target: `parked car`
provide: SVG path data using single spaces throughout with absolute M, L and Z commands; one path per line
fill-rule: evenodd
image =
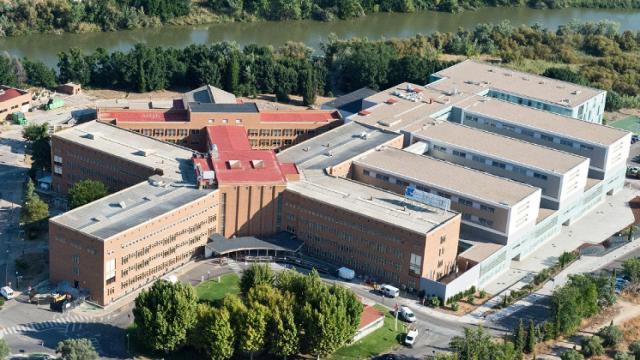
M 6 299 L 7 300 L 13 299 L 14 297 L 14 292 L 9 286 L 5 286 L 1 288 L 0 289 L 0 295 Z
M 633 136 L 632 134 L 631 140 L 631 144 L 633 144 L 639 141 L 640 141 L 640 136 L 634 134 Z
M 388 285 L 384 284 L 380 286 L 379 290 L 384 296 L 394 298 L 399 296 L 399 289 L 390 285 Z
M 412 323 L 416 321 L 416 318 L 412 310 L 405 306 L 401 306 L 399 312 L 399 317 L 405 321 Z
M 411 329 L 406 335 L 404 341 L 405 345 L 412 347 L 415 342 L 418 335 L 418 330 L 416 329 Z
M 384 355 L 380 355 L 374 358 L 376 360 L 397 360 L 398 358 L 399 357 L 394 354 L 382 354 Z
M 629 177 L 636 177 L 640 176 L 640 167 L 628 167 L 627 169 L 626 176 Z

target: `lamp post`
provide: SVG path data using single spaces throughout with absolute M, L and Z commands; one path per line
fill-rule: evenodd
M 9 255 L 9 249 L 7 249 L 6 251 L 7 257 L 6 255 L 5 272 L 5 282 L 4 280 L 5 286 L 8 282 L 8 273 Z

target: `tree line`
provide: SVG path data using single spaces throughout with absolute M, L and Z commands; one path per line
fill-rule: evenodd
M 561 26 L 554 31 L 536 26 L 513 26 L 507 22 L 496 24 L 482 24 L 470 29 L 460 29 L 455 32 L 440 32 L 403 39 L 373 41 L 362 39 L 343 40 L 331 36 L 316 54 L 302 43 L 289 43 L 280 47 L 249 45 L 242 48 L 232 43 L 221 42 L 210 45 L 191 45 L 183 49 L 152 47 L 140 44 L 127 52 L 117 51 L 110 53 L 101 48 L 87 55 L 75 48 L 60 53 L 56 72 L 37 61 L 0 56 L 0 83 L 42 85 L 56 80 L 60 82 L 73 81 L 89 87 L 116 89 L 141 92 L 169 88 L 193 87 L 210 84 L 240 95 L 254 95 L 260 93 L 275 93 L 279 100 L 286 101 L 289 94 L 303 95 L 306 103 L 312 103 L 316 95 L 327 95 L 352 91 L 364 86 L 376 89 L 387 88 L 403 81 L 426 84 L 430 74 L 453 64 L 444 54 L 472 57 L 487 55 L 500 59 L 506 66 L 603 89 L 609 92 L 607 108 L 614 111 L 622 107 L 640 107 L 640 32 L 620 31 L 617 24 L 605 21 L 596 23 L 571 23 Z
M 191 0 L 86 0 L 82 1 L 64 0 L 43 0 L 39 1 L 25 0 L 11 0 L 0 3 L 0 36 L 15 36 L 38 32 L 73 32 L 110 31 L 155 26 L 159 25 L 177 17 L 188 15 L 191 11 Z
M 15 36 L 38 32 L 75 32 L 110 31 L 158 26 L 166 23 L 175 24 L 186 24 L 229 21 L 282 20 L 312 19 L 322 21 L 356 18 L 379 12 L 411 12 L 428 10 L 448 12 L 457 12 L 485 7 L 502 7 L 525 6 L 536 8 L 558 8 L 575 7 L 598 8 L 640 8 L 640 0 L 438 0 L 213 0 L 203 1 L 181 0 L 87 0 L 83 1 L 63 0 L 9 0 L 0 4 L 0 36 Z
M 148 290 L 141 293 L 135 300 L 134 319 L 137 339 L 150 350 L 165 353 L 176 351 L 184 347 L 195 348 L 204 358 L 217 359 L 229 359 L 236 355 L 248 354 L 252 359 L 254 354 L 265 353 L 284 358 L 301 353 L 325 357 L 350 341 L 357 331 L 363 306 L 351 290 L 335 285 L 329 285 L 323 282 L 315 270 L 305 276 L 292 271 L 281 272 L 276 275 L 272 273 L 268 265 L 254 265 L 244 273 L 241 279 L 241 296 L 228 295 L 221 301 L 214 304 L 203 302 L 198 303 L 194 289 L 187 284 L 158 281 Z

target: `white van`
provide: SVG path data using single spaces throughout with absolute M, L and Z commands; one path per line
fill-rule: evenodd
M 14 294 L 13 290 L 10 287 L 6 286 L 1 288 L 0 289 L 0 295 L 6 299 L 9 300 L 14 298 Z
M 380 286 L 380 290 L 384 296 L 394 298 L 399 296 L 399 289 L 390 285 L 388 285 L 384 284 Z

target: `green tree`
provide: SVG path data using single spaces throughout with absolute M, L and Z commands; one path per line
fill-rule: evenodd
M 313 70 L 309 67 L 303 70 L 302 70 L 300 78 L 301 82 L 301 89 L 303 100 L 303 104 L 308 106 L 314 104 L 316 100 L 316 83 L 315 83 Z
M 524 351 L 525 345 L 525 331 L 524 327 L 523 318 L 519 319 L 518 325 L 514 331 L 514 336 L 513 340 L 516 351 L 520 352 Z
M 250 268 L 244 271 L 240 281 L 240 289 L 243 294 L 248 294 L 252 287 L 263 284 L 271 285 L 273 284 L 274 278 L 273 272 L 268 264 L 252 264 Z
M 236 51 L 232 51 L 229 58 L 226 68 L 225 77 L 225 90 L 226 90 L 232 93 L 238 93 L 240 74 L 240 65 L 239 56 Z
M 67 339 L 58 343 L 56 350 L 56 354 L 57 353 L 61 354 L 61 359 L 66 360 L 95 360 L 100 359 L 92 344 L 88 339 L 82 338 L 80 339 Z
M 49 211 L 47 203 L 40 199 L 38 195 L 34 193 L 33 195 L 28 198 L 25 198 L 24 203 L 21 209 L 21 222 L 26 226 L 31 229 L 35 229 L 39 227 L 43 220 L 47 219 L 49 215 Z
M 258 351 L 264 348 L 266 344 L 267 334 L 266 335 L 268 316 L 268 308 L 260 303 L 254 302 L 247 305 L 247 310 L 244 314 L 242 323 L 239 325 L 238 340 L 238 345 L 241 350 L 249 353 L 252 360 L 253 358 L 253 354 Z
M 193 328 L 190 332 L 189 340 L 192 345 L 197 348 L 204 351 L 211 360 L 222 360 L 232 358 L 234 351 L 234 332 L 230 322 L 230 314 L 226 308 L 214 308 L 207 304 L 199 304 L 197 308 L 196 322 Z
M 90 84 L 90 66 L 82 52 L 79 48 L 72 48 L 67 52 L 60 52 L 58 55 L 59 62 L 58 60 L 59 78 L 60 82 L 75 82 L 84 85 Z
M 18 81 L 16 76 L 16 72 L 14 70 L 11 57 L 5 54 L 0 54 L 0 84 L 10 86 L 18 86 Z
M 274 315 L 274 326 L 272 334 L 270 352 L 276 356 L 280 356 L 286 359 L 289 356 L 295 355 L 298 351 L 299 347 L 299 336 L 294 314 L 294 306 L 291 295 L 289 299 L 284 301 L 280 307 L 278 312 Z
M 570 277 L 569 282 L 561 288 L 556 290 L 552 297 L 552 311 L 556 327 L 555 331 L 556 335 L 565 335 L 572 334 L 578 327 L 582 319 L 596 314 L 599 310 L 599 294 L 595 279 L 588 275 L 576 275 Z
M 529 322 L 529 326 L 528 328 L 526 340 L 526 344 L 524 348 L 524 351 L 529 354 L 533 353 L 535 350 L 535 348 L 537 341 L 536 329 L 534 321 L 531 319 Z
M 80 180 L 73 185 L 69 191 L 68 200 L 69 208 L 73 209 L 97 200 L 107 195 L 108 193 L 106 186 L 102 182 L 95 180 L 90 180 Z
M 159 280 L 148 290 L 142 291 L 135 300 L 134 321 L 140 339 L 144 339 L 144 343 L 152 350 L 173 351 L 185 343 L 187 331 L 192 327 L 196 319 L 196 305 L 197 297 L 191 285 L 179 283 L 173 284 L 167 281 Z
M 635 341 L 629 345 L 629 352 L 635 356 L 635 360 L 640 360 L 640 340 L 636 340 L 638 341 Z
M 8 345 L 4 339 L 0 339 L 0 359 L 4 359 L 8 357 L 10 354 L 10 349 Z M 1 305 L 0 307 L 1 309 Z
M 50 68 L 40 61 L 32 61 L 25 58 L 23 61 L 23 65 L 26 72 L 27 83 L 34 86 L 49 88 L 54 88 L 56 85 L 56 74 L 54 70 Z
M 594 356 L 599 356 L 604 354 L 604 348 L 602 344 L 602 339 L 597 336 L 590 336 L 592 337 L 583 338 L 581 342 L 581 353 L 587 358 Z
M 32 143 L 41 140 L 49 140 L 50 136 L 49 135 L 49 123 L 44 123 L 42 124 L 31 124 L 24 127 L 22 131 L 22 135 L 24 139 Z
M 622 332 L 618 326 L 614 325 L 612 321 L 609 325 L 600 329 L 597 334 L 602 340 L 605 347 L 612 348 L 619 344 L 623 340 L 624 336 Z
M 573 349 L 569 349 L 568 351 L 563 352 L 560 356 L 561 360 L 584 360 L 584 356 L 580 353 L 577 351 Z
M 640 282 L 640 258 L 636 257 L 634 258 L 630 258 L 624 261 L 622 265 L 622 270 L 624 275 L 628 277 L 631 282 L 636 283 Z

